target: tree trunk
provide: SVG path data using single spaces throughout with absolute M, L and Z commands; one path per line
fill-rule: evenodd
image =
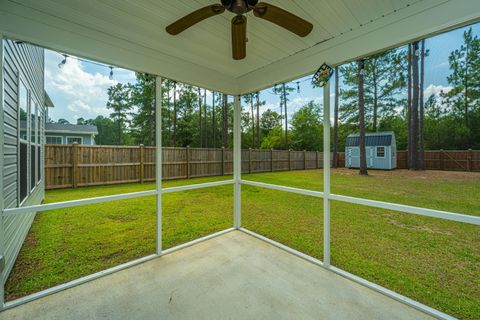
M 424 92 L 423 94 L 424 88 L 424 79 L 425 57 L 425 40 L 421 40 L 421 55 L 420 76 L 420 80 L 419 95 L 420 93 L 419 102 L 420 109 L 419 120 L 419 170 L 425 170 L 425 160 L 424 137 Z
M 373 131 L 377 133 L 378 127 L 378 89 L 377 84 L 376 65 L 376 61 L 374 61 L 373 64 L 372 76 L 373 96 Z
M 216 127 L 215 110 L 215 92 L 212 92 L 212 132 L 213 148 L 216 148 Z
M 208 147 L 208 121 L 207 117 L 208 113 L 207 106 L 207 93 L 205 88 L 204 90 L 204 132 L 205 130 L 204 137 L 205 141 L 204 145 L 207 149 Z
M 418 122 L 419 114 L 418 116 L 419 106 L 419 90 L 418 55 L 419 44 L 418 41 L 413 43 L 412 68 L 412 83 L 413 89 L 412 93 L 411 122 L 411 132 L 412 136 L 411 140 L 412 158 L 412 170 L 419 170 L 418 157 Z
M 469 76 L 469 62 L 470 46 L 469 41 L 465 41 L 465 62 L 464 83 L 464 109 L 465 125 L 467 129 L 470 129 L 469 112 L 468 98 L 469 90 L 469 84 L 468 80 Z M 471 147 L 471 134 L 469 134 L 467 144 L 468 142 L 469 147 Z
M 148 145 L 151 146 L 153 145 L 154 135 L 155 119 L 155 101 L 150 102 L 151 118 L 149 121 L 149 138 Z
M 172 137 L 171 136 L 171 122 L 170 105 L 170 82 L 167 82 L 167 108 L 166 106 L 167 112 L 167 120 L 168 138 Z
M 173 100 L 174 110 L 174 115 L 173 134 L 173 144 L 172 142 L 173 147 L 176 147 L 176 142 L 177 124 L 177 113 L 176 94 L 176 82 L 174 82 L 174 96 Z
M 224 148 L 227 148 L 228 140 L 228 110 L 227 112 L 228 103 L 227 98 L 228 98 L 226 94 L 223 94 L 223 99 L 222 116 L 223 120 L 222 123 L 223 127 L 222 128 L 222 144 Z
M 252 121 L 252 148 L 255 148 L 255 124 L 254 107 L 254 93 L 250 94 L 251 113 Z
M 337 66 L 335 69 L 335 95 L 334 116 L 334 127 L 333 148 L 333 161 L 332 166 L 333 168 L 337 168 L 338 164 L 338 124 L 339 102 L 339 70 Z
M 259 92 L 257 92 L 256 95 L 256 130 L 257 140 L 256 138 L 257 146 L 255 147 L 260 148 L 260 132 L 259 115 L 259 111 L 260 103 Z
M 203 146 L 203 137 L 202 122 L 203 124 L 202 117 L 202 99 L 201 90 L 202 89 L 198 88 L 198 97 L 199 115 L 199 145 L 201 149 Z
M 366 141 L 365 135 L 366 137 L 365 126 L 365 116 L 364 93 L 364 75 L 363 77 L 364 69 L 364 60 L 358 60 L 358 96 L 359 118 L 359 125 L 360 133 L 359 137 L 360 159 L 360 175 L 368 175 L 366 157 Z
M 118 120 L 118 144 L 120 147 L 121 143 L 121 122 L 122 121 Z
M 283 101 L 285 109 L 285 148 L 287 151 L 289 147 L 288 140 L 288 123 L 287 104 L 286 89 L 286 85 L 284 82 L 282 87 L 283 93 Z
M 412 45 L 410 44 L 408 45 L 407 58 L 408 62 L 407 63 L 407 75 L 408 79 L 407 84 L 407 88 L 408 92 L 407 97 L 407 125 L 408 137 L 407 142 L 408 168 L 412 168 L 412 137 L 411 130 L 412 132 L 411 123 L 412 114 L 411 116 L 412 98 Z

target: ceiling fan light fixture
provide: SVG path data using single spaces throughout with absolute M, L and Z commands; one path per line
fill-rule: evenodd
M 232 33 L 232 39 L 233 59 L 240 60 L 246 57 L 246 42 L 248 41 L 246 33 L 246 13 L 252 11 L 256 17 L 263 19 L 279 26 L 301 37 L 307 36 L 313 30 L 313 25 L 309 22 L 283 9 L 267 3 L 256 0 L 221 0 L 221 3 L 210 5 L 199 9 L 183 17 L 166 27 L 166 31 L 172 35 L 177 35 L 196 24 L 206 19 L 222 13 L 227 10 L 236 15 L 231 23 Z

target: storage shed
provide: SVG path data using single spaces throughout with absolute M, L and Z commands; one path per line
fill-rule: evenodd
M 372 169 L 376 169 L 391 170 L 397 168 L 397 157 L 396 142 L 394 132 L 375 132 L 366 134 L 366 150 L 367 168 Z M 345 151 L 345 164 L 347 168 L 359 168 L 360 164 L 360 146 L 359 148 L 360 139 L 359 134 L 351 134 L 347 137 Z

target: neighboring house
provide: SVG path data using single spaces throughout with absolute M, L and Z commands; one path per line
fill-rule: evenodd
M 1 179 L 2 195 L 0 205 L 4 208 L 35 205 L 40 203 L 44 198 L 44 167 L 43 163 L 44 147 L 44 133 L 46 98 L 44 87 L 44 49 L 26 43 L 4 40 L 0 45 L 2 51 L 3 65 L 0 82 L 0 101 L 3 108 L 0 120 L 3 131 L 1 138 L 3 142 L 3 154 L 1 158 L 2 175 Z M 7 216 L 3 218 L 3 246 L 4 257 L 3 280 L 7 278 L 35 216 L 35 213 L 21 215 Z
M 397 168 L 397 157 L 396 142 L 394 132 L 377 132 L 373 133 L 366 133 L 366 152 L 367 168 L 374 169 L 382 169 L 389 170 Z M 347 137 L 345 151 L 345 164 L 347 168 L 359 168 L 360 162 L 359 134 L 351 134 Z
M 98 133 L 97 127 L 89 125 L 61 124 L 57 123 L 46 123 L 45 128 L 46 144 L 71 144 L 75 143 L 86 145 L 95 145 L 95 137 Z

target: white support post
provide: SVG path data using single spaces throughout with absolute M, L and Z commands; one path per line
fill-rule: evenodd
M 4 285 L 6 281 L 5 266 L 5 250 L 4 227 L 4 219 L 3 212 L 4 208 L 3 189 L 3 178 L 4 156 L 4 136 L 2 131 L 0 134 L 0 168 L 2 168 L 0 175 L 0 190 L 2 191 L 2 195 L 0 198 L 0 213 L 1 211 L 0 220 L 0 282 L 0 310 L 4 309 Z M 4 62 L 4 53 L 3 36 L 4 35 L 0 34 L 0 104 L 1 108 L 0 113 L 0 124 L 1 128 L 4 128 L 4 104 L 4 70 L 3 66 Z
M 156 77 L 156 93 L 155 120 L 155 125 L 156 157 L 156 219 L 157 223 L 156 228 L 156 254 L 161 256 L 162 252 L 162 163 L 163 165 L 162 156 L 162 117 L 161 113 L 162 105 L 162 77 Z
M 241 226 L 241 109 L 240 96 L 235 96 L 234 101 L 234 117 L 233 140 L 234 144 L 233 148 L 234 186 L 234 227 L 238 230 Z
M 324 217 L 323 226 L 324 224 L 323 236 L 324 240 L 323 261 L 325 267 L 330 267 L 330 214 L 330 143 L 330 83 L 328 80 L 324 87 L 323 100 L 324 111 L 323 116 L 324 135 L 323 140 L 323 163 L 324 185 L 323 193 L 324 193 Z

